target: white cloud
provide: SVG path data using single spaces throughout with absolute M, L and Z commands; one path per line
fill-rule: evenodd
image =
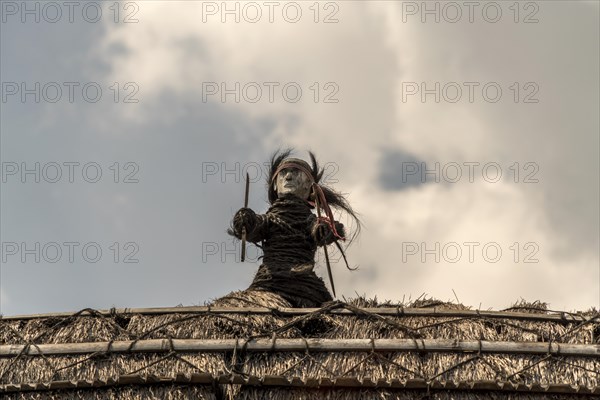
M 357 276 L 365 273 L 364 268 L 373 265 L 377 266 L 377 277 L 367 289 L 348 272 L 336 273 L 346 294 L 351 295 L 356 290 L 381 298 L 396 299 L 404 294 L 412 294 L 414 298 L 425 292 L 437 298 L 453 299 L 452 288 L 458 293 L 461 301 L 471 305 L 499 308 L 506 307 L 519 297 L 548 301 L 554 306 L 573 308 L 594 304 L 597 299 L 597 280 L 582 277 L 596 277 L 593 251 L 572 255 L 567 263 L 552 257 L 552 250 L 560 239 L 553 234 L 545 217 L 543 200 L 530 199 L 528 194 L 509 183 L 491 183 L 473 184 L 466 183 L 449 186 L 428 184 L 421 188 L 397 192 L 381 192 L 367 186 L 353 193 L 356 208 L 362 211 L 368 226 L 360 242 L 349 253 L 353 262 L 364 266 Z M 438 263 L 434 254 L 426 254 L 425 249 L 433 250 L 439 242 Z M 473 263 L 469 259 L 469 246 L 465 242 L 478 242 L 473 247 Z M 569 276 L 578 283 L 570 285 L 558 284 Z M 499 261 L 491 262 L 496 258 L 495 248 L 501 248 L 502 254 Z M 487 243 L 491 246 L 486 256 L 482 249 Z M 417 245 L 416 254 L 411 255 L 412 245 Z M 455 252 L 456 246 L 463 252 L 459 257 Z

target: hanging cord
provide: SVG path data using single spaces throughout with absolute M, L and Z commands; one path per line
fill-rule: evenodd
M 320 185 L 313 181 L 312 187 L 315 199 L 315 205 L 318 212 L 320 207 L 323 209 L 326 215 L 325 217 L 321 216 L 317 217 L 319 222 L 325 222 L 330 228 L 334 235 L 336 239 L 347 240 L 337 232 L 335 225 L 332 211 L 327 202 L 322 189 Z
M 323 247 L 326 262 L 327 270 L 334 297 L 336 297 L 335 288 L 332 273 L 326 244 L 324 244 Z M 315 200 L 316 204 L 318 219 L 321 219 L 320 209 L 319 208 L 318 198 L 319 197 L 315 196 Z M 313 190 L 315 186 L 319 187 L 315 184 L 317 183 L 313 183 Z

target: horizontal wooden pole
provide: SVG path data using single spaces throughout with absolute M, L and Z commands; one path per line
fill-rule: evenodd
M 559 313 L 547 314 L 516 312 L 473 310 L 457 310 L 433 308 L 413 308 L 391 307 L 383 307 L 379 308 L 356 308 L 362 312 L 370 313 L 385 316 L 439 317 L 470 318 L 476 318 L 480 317 L 502 319 L 510 319 L 563 322 L 583 322 L 589 319 L 583 316 L 570 313 Z M 135 308 L 125 308 L 94 311 L 103 316 L 109 316 L 114 314 L 125 315 L 158 315 L 175 313 L 180 314 L 216 314 L 269 315 L 298 316 L 318 312 L 320 308 L 282 308 L 274 309 L 258 307 L 219 307 L 196 306 L 192 307 Z M 69 317 L 77 312 L 62 312 L 57 313 L 5 316 L 0 317 L 0 320 L 24 320 L 42 318 Z M 354 315 L 356 311 L 341 308 L 325 311 L 329 314 L 338 315 Z M 90 311 L 83 311 L 80 315 L 91 315 Z M 600 321 L 600 313 L 595 317 Z
M 593 394 L 600 395 L 600 386 L 590 388 L 581 385 L 559 384 L 527 384 L 504 381 L 475 380 L 469 381 L 428 381 L 424 379 L 411 379 L 402 381 L 397 379 L 386 379 L 373 380 L 369 378 L 359 379 L 355 377 L 323 378 L 311 378 L 301 379 L 297 377 L 288 377 L 272 375 L 261 376 L 221 375 L 214 376 L 207 373 L 194 373 L 189 376 L 178 374 L 174 376 L 136 375 L 124 375 L 104 380 L 73 380 L 53 381 L 44 383 L 10 384 L 0 385 L 0 393 L 14 393 L 51 391 L 98 390 L 132 385 L 147 386 L 172 385 L 211 386 L 215 384 L 227 385 L 231 384 L 264 388 L 272 388 L 281 387 L 307 389 L 367 389 L 408 390 L 430 390 L 478 392 L 497 391 L 508 392 L 558 394 L 564 393 L 579 394 L 584 396 Z
M 233 351 L 266 352 L 274 351 L 279 352 L 367 352 L 371 351 L 382 352 L 442 352 L 471 353 L 475 352 L 513 354 L 548 354 L 564 356 L 589 357 L 600 357 L 600 344 L 542 343 L 536 342 L 466 341 L 442 339 L 277 339 L 255 339 L 250 341 L 231 339 L 149 339 L 151 340 L 55 344 L 23 345 L 0 345 L 0 357 L 14 357 L 20 354 L 33 356 L 44 355 L 79 355 L 99 352 L 116 353 L 160 353 L 172 351 L 204 353 Z

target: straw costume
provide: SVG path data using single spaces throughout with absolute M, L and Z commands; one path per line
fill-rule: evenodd
M 273 154 L 268 181 L 268 196 L 271 206 L 265 214 L 257 214 L 249 208 L 242 208 L 235 215 L 228 233 L 240 239 L 245 227 L 247 240 L 263 249 L 262 263 L 248 291 L 265 291 L 278 294 L 286 300 L 294 307 L 317 307 L 333 299 L 322 280 L 313 272 L 317 247 L 334 243 L 343 251 L 337 240 L 346 240 L 344 224 L 334 220 L 331 207 L 344 211 L 356 221 L 357 233 L 360 228 L 360 223 L 355 213 L 342 195 L 319 183 L 325 170 L 320 168 L 313 153 L 309 152 L 312 166 L 300 159 L 289 157 L 291 150 Z M 319 217 L 311 211 L 316 208 L 325 215 Z

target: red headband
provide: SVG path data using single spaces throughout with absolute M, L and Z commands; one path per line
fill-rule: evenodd
M 302 164 L 290 161 L 291 162 L 283 162 L 277 169 L 273 175 L 271 182 L 272 183 L 275 181 L 277 176 L 283 169 L 288 168 L 294 168 L 300 170 L 306 174 L 309 179 L 313 182 L 314 182 L 314 178 L 312 174 L 312 171 L 303 165 Z

